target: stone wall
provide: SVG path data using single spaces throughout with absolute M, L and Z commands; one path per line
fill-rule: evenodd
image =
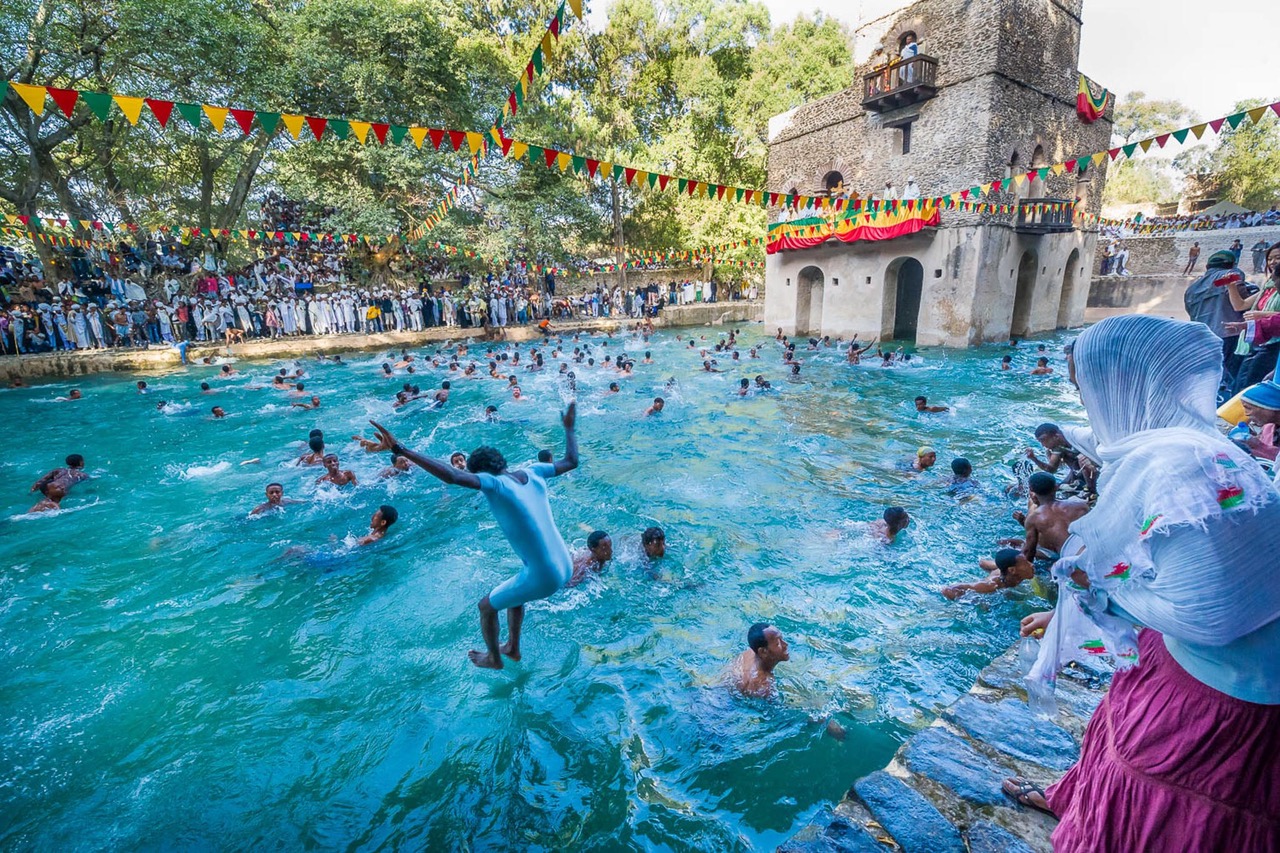
M 1125 238 L 1122 242 L 1129 248 L 1128 271 L 1134 275 L 1154 275 L 1180 273 L 1185 267 L 1191 246 L 1198 241 L 1202 250 L 1197 269 L 1203 273 L 1207 259 L 1213 252 L 1228 249 L 1234 240 L 1239 239 L 1244 247 L 1240 266 L 1251 275 L 1253 271 L 1250 249 L 1260 238 L 1269 245 L 1280 242 L 1280 226 L 1180 232 L 1173 234 Z M 1100 274 L 1104 244 L 1100 242 L 1092 269 L 1095 275 Z
M 1184 320 L 1188 319 L 1183 302 L 1183 295 L 1192 278 L 1171 274 L 1160 275 L 1096 277 L 1092 280 L 1085 315 L 1086 322 L 1096 322 L 1107 317 L 1123 314 L 1142 314 Z

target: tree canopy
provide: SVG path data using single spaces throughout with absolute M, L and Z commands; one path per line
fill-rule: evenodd
M 0 8 L 0 68 L 16 82 L 284 112 L 482 131 L 499 121 L 501 107 L 555 9 L 550 3 L 480 0 L 120 0 L 104 4 L 14 0 Z M 576 21 L 567 27 L 518 115 L 505 129 L 512 138 L 591 157 L 736 186 L 764 185 L 765 123 L 769 116 L 849 85 L 853 69 L 851 35 L 840 23 L 818 16 L 774 28 L 760 0 L 617 0 L 599 33 Z M 427 145 L 364 146 L 351 139 L 296 144 L 286 133 L 220 134 L 173 119 L 164 131 L 151 121 L 96 120 L 81 106 L 69 121 L 55 108 L 36 116 L 11 88 L 0 106 L 0 208 L 15 213 L 214 228 L 255 227 L 256 200 L 271 191 L 323 207 L 325 230 L 365 233 L 407 232 L 422 221 L 462 175 L 465 155 Z M 674 197 L 489 157 L 430 239 L 474 248 L 484 255 L 550 260 L 615 253 L 620 231 L 630 247 L 691 249 L 760 235 L 764 211 L 705 198 Z

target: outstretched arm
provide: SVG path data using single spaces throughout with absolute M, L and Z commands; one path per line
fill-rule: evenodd
M 479 478 L 473 473 L 459 470 L 439 460 L 419 454 L 402 446 L 386 428 L 376 422 L 369 421 L 378 433 L 380 441 L 375 450 L 387 450 L 404 457 L 447 484 L 456 485 L 474 489 L 481 489 Z
M 576 424 L 576 402 L 571 402 L 563 415 L 562 420 L 566 435 L 566 448 L 564 457 L 554 463 L 555 475 L 560 475 L 577 468 L 579 463 L 579 459 L 575 428 Z

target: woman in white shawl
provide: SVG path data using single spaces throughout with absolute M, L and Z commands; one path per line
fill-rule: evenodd
M 1034 701 L 1045 702 L 1060 666 L 1071 660 L 1111 654 L 1119 666 L 1108 694 L 1090 720 L 1077 766 L 1046 792 L 1020 779 L 1008 780 L 1006 790 L 1024 804 L 1049 810 L 1061 819 L 1053 834 L 1054 850 L 1280 850 L 1280 571 L 1280 498 L 1258 464 L 1215 429 L 1215 396 L 1222 369 L 1222 342 L 1202 324 L 1138 316 L 1110 318 L 1084 332 L 1076 342 L 1068 364 L 1088 413 L 1102 466 L 1096 509 L 1074 523 L 1054 574 L 1061 590 L 1056 611 L 1025 618 L 1023 634 L 1045 633 L 1040 655 L 1027 680 Z

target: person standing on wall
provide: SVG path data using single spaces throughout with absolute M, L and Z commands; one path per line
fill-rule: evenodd
M 1189 250 L 1188 261 L 1183 273 L 1185 275 L 1193 273 L 1198 262 L 1199 257 L 1201 253 L 1200 245 L 1197 240 Z

